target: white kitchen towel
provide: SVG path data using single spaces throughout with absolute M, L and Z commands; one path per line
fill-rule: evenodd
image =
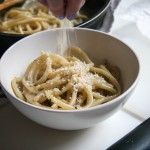
M 128 0 L 122 0 L 122 1 L 118 8 L 115 12 L 115 18 L 116 18 L 123 22 L 118 23 L 116 22 L 115 22 L 112 29 L 113 31 L 113 28 L 118 28 L 125 25 L 126 24 L 130 23 L 135 25 L 138 29 L 141 34 L 145 37 L 149 39 L 150 39 L 150 0 L 132 0 L 131 2 Z M 129 3 L 127 4 L 128 3 L 124 1 L 129 1 Z
M 150 115 L 150 0 L 122 0 L 117 8 L 114 13 L 114 22 L 109 33 L 119 38 L 130 46 L 137 54 L 139 58 L 141 66 L 140 81 L 131 97 L 129 99 L 127 103 L 125 104 L 124 109 L 139 117 L 144 120 L 148 118 Z

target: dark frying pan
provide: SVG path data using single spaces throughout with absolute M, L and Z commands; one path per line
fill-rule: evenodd
M 89 19 L 86 21 L 76 26 L 77 27 L 87 28 L 98 29 L 100 27 L 106 12 L 110 4 L 110 0 L 86 0 L 85 4 L 82 8 L 81 10 L 84 14 L 88 15 Z M 7 49 L 8 48 L 13 44 L 19 40 L 29 35 L 12 34 L 4 33 L 0 33 L 0 57 Z

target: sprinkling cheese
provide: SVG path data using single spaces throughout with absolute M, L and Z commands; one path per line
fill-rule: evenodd
M 57 54 L 47 54 L 43 53 L 43 54 L 30 64 L 21 80 L 18 81 L 14 79 L 12 82 L 12 86 L 14 91 L 17 96 L 26 101 L 34 104 L 39 106 L 48 107 L 52 109 L 80 109 L 92 107 L 107 102 L 116 97 L 121 93 L 121 89 L 119 84 L 117 80 L 113 77 L 109 70 L 105 69 L 105 67 L 101 68 L 95 67 L 94 66 L 93 62 L 89 59 L 87 55 L 83 55 L 82 54 L 82 59 L 75 57 L 70 56 L 68 57 L 64 57 Z M 79 48 L 76 52 L 80 52 Z M 84 54 L 84 52 L 80 53 Z
M 64 56 L 64 53 L 66 49 L 67 49 L 70 44 L 69 32 L 68 34 L 67 29 L 64 28 L 66 27 L 70 27 L 70 28 L 71 31 L 74 31 L 74 28 L 72 28 L 71 27 L 73 27 L 72 22 L 71 24 L 71 20 L 70 22 L 66 17 L 65 19 L 63 19 L 61 23 L 61 27 L 65 29 L 61 30 L 60 30 L 57 36 L 57 40 L 58 38 L 57 43 L 58 43 L 57 50 L 57 54 L 62 55 L 60 56 Z M 68 51 L 67 56 L 69 56 L 70 55 Z M 76 36 L 75 33 L 74 35 Z

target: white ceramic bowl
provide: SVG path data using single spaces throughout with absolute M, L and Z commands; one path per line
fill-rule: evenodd
M 36 122 L 40 124 L 51 128 L 67 130 L 73 130 L 87 128 L 92 126 L 106 119 L 114 114 L 126 101 L 136 86 L 139 79 L 139 69 L 140 71 L 139 61 L 134 51 L 129 48 L 126 44 L 115 38 L 107 34 L 98 31 L 87 29 L 82 29 L 76 28 L 73 33 L 71 29 L 67 29 L 70 37 L 71 44 L 78 46 L 86 52 L 94 62 L 100 64 L 102 60 L 107 59 L 111 64 L 116 66 L 120 68 L 121 72 L 122 84 L 123 88 L 123 92 L 120 96 L 113 100 L 102 105 L 87 109 L 81 110 L 52 110 L 35 106 L 34 106 L 19 99 L 15 96 L 11 87 L 11 81 L 13 77 L 17 75 L 21 76 L 25 70 L 29 63 L 39 56 L 40 52 L 43 50 L 47 52 L 55 52 L 58 42 L 57 44 L 58 33 L 63 29 L 57 29 L 44 31 L 27 37 L 21 40 L 9 48 L 4 54 L 1 59 L 0 64 L 0 77 L 1 85 L 4 91 L 8 98 L 15 107 L 23 114 L 27 117 Z M 75 31 L 78 41 L 74 37 Z

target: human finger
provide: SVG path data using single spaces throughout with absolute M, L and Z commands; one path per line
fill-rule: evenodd
M 47 6 L 48 6 L 48 7 L 51 11 L 53 15 L 60 18 L 61 19 L 63 19 L 65 16 L 65 9 L 63 8 L 65 8 L 64 4 L 65 6 L 64 0 L 39 0 L 39 1 Z
M 85 0 L 67 0 L 66 10 L 65 14 L 66 12 L 66 17 L 70 20 L 76 19 L 75 18 L 77 13 L 81 8 L 84 4 L 85 2 Z

